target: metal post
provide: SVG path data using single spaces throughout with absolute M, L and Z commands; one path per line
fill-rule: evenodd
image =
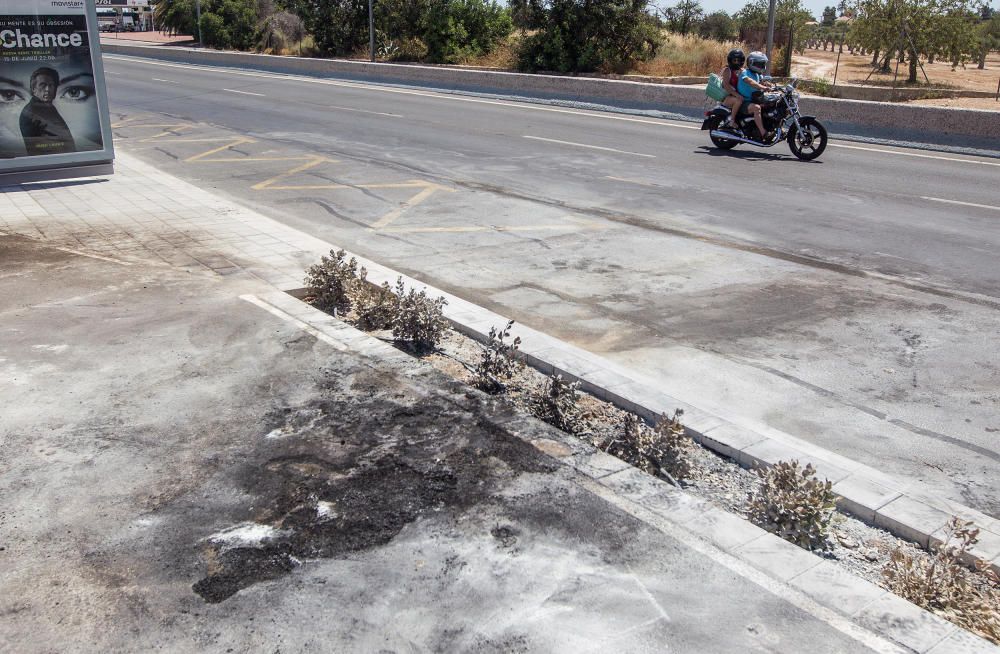
M 1000 80 L 998 80 L 998 84 L 997 91 L 996 101 L 1000 102 Z
M 770 0 L 769 4 L 766 49 L 765 53 L 768 59 L 768 67 L 766 72 L 770 75 L 771 69 L 771 65 L 770 61 L 772 55 L 775 20 L 776 0 Z
M 841 46 L 838 51 L 838 55 L 835 68 L 835 72 L 833 80 L 833 87 L 836 87 L 837 78 L 839 70 L 839 64 L 841 56 L 843 49 L 843 42 L 841 42 Z
M 374 28 L 373 5 L 373 0 L 368 0 L 369 18 L 370 44 L 370 58 L 371 62 L 375 62 L 375 39 Z
M 202 30 L 200 19 L 201 17 L 201 0 L 196 0 L 196 15 L 198 35 L 198 41 L 199 47 L 203 47 Z

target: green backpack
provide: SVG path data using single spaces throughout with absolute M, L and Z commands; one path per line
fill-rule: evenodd
M 715 73 L 711 73 L 709 76 L 705 91 L 706 95 L 710 98 L 717 101 L 722 101 L 728 94 L 724 88 L 722 83 L 722 79 Z

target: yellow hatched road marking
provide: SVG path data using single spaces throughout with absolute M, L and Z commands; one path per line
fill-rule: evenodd
M 448 192 L 453 192 L 453 189 L 449 189 L 432 183 L 425 183 L 426 188 L 421 191 L 408 200 L 404 201 L 400 206 L 384 215 L 384 216 L 370 226 L 371 229 L 376 230 L 387 226 L 396 220 L 407 210 L 420 204 L 436 192 L 442 190 Z
M 135 124 L 131 122 L 145 116 L 121 120 L 112 127 L 147 128 L 165 130 L 140 142 L 154 141 L 176 143 L 223 143 L 218 146 L 184 159 L 184 163 L 304 162 L 304 163 L 251 186 L 254 191 L 336 190 L 345 189 L 421 189 L 417 193 L 383 216 L 370 226 L 369 230 L 399 233 L 448 233 L 555 231 L 577 228 L 600 230 L 604 225 L 568 216 L 563 218 L 564 223 L 527 226 L 396 227 L 389 227 L 408 210 L 421 204 L 438 192 L 454 193 L 456 189 L 421 180 L 413 180 L 367 184 L 281 184 L 285 180 L 326 163 L 339 163 L 338 160 L 319 155 L 262 157 L 258 156 L 235 157 L 231 156 L 214 157 L 240 145 L 256 143 L 256 139 L 244 136 L 192 138 L 179 136 L 176 132 L 197 129 L 199 125 L 182 123 L 172 124 Z

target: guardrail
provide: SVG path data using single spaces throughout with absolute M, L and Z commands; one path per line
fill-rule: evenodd
M 707 105 L 703 89 L 699 86 L 656 84 L 622 80 L 518 73 L 403 64 L 378 63 L 333 59 L 305 58 L 188 48 L 106 43 L 101 46 L 105 53 L 138 56 L 181 63 L 244 68 L 264 71 L 397 84 L 429 86 L 446 89 L 506 94 L 530 98 L 591 102 L 623 108 L 665 111 L 699 119 Z M 979 149 L 1000 152 L 1000 112 L 812 97 L 804 97 L 800 105 L 803 112 L 819 117 L 833 134 Z

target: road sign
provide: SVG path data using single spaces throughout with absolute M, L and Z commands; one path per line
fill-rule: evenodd
M 95 5 L 81 0 L 4 0 L 0 17 L 0 185 L 111 173 L 114 156 L 103 67 L 101 59 Z

